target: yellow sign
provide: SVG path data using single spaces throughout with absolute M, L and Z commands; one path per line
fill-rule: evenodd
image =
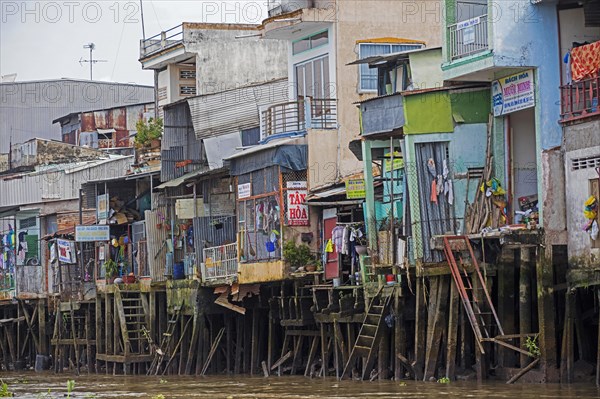
M 365 186 L 364 179 L 356 179 L 352 180 L 347 180 L 345 184 L 346 186 L 346 193 L 347 199 L 361 199 L 366 197 Z
M 401 153 L 395 150 L 394 155 L 393 166 L 393 170 L 401 169 L 404 168 L 404 161 L 403 157 Z M 385 155 L 386 159 L 385 164 L 385 170 L 386 172 L 391 170 L 391 159 L 390 154 L 388 151 Z

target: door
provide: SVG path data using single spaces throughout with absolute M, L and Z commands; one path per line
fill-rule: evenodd
M 333 248 L 333 252 L 326 252 L 326 261 L 324 269 L 325 273 L 325 279 L 331 279 L 339 277 L 339 269 L 338 254 L 337 249 L 334 244 Z M 332 230 L 336 227 L 337 223 L 337 216 L 327 218 L 326 219 L 324 215 L 323 227 L 324 225 L 324 243 L 326 244 L 332 237 Z

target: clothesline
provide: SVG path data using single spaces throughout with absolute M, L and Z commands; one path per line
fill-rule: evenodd
M 336 225 L 339 226 L 344 226 L 349 225 L 347 226 L 356 225 L 362 225 L 365 223 L 363 222 L 354 222 L 348 223 L 340 222 L 336 222 Z

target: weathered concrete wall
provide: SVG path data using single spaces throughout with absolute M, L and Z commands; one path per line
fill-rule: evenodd
M 45 165 L 94 160 L 107 156 L 104 152 L 94 149 L 76 146 L 58 141 L 42 140 L 31 140 L 22 144 L 13 146 L 12 153 L 11 167 L 15 168 L 27 166 Z
M 565 185 L 561 184 L 565 181 L 564 155 L 561 149 L 558 147 L 553 149 L 542 152 L 542 167 L 543 185 L 546 189 L 543 198 L 543 212 L 545 235 L 545 240 L 547 247 L 554 245 L 563 245 L 567 244 L 566 198 Z
M 348 143 L 359 135 L 359 112 L 353 103 L 373 96 L 373 94 L 362 94 L 358 93 L 359 81 L 359 67 L 346 65 L 359 58 L 359 47 L 356 42 L 362 40 L 390 37 L 424 41 L 427 47 L 435 47 L 441 45 L 442 27 L 441 1 L 413 1 L 409 2 L 399 1 L 374 0 L 366 2 L 362 0 L 348 0 L 337 3 L 335 45 L 337 58 L 336 63 L 338 110 L 338 119 L 340 127 L 340 136 L 339 141 L 342 145 L 340 149 L 339 176 L 347 176 L 361 171 L 362 167 L 348 147 Z
M 339 134 L 337 130 L 323 130 L 309 129 L 307 134 L 309 151 L 308 152 L 308 186 L 309 190 L 313 190 L 317 188 L 325 186 L 334 182 L 337 176 L 337 168 L 336 161 L 338 154 L 338 148 L 339 144 L 338 140 Z M 361 163 L 353 156 L 356 163 Z M 347 145 L 347 142 L 343 145 Z
M 568 254 L 570 263 L 574 265 L 587 266 L 600 263 L 600 249 L 592 248 L 593 242 L 587 232 L 582 230 L 587 221 L 583 214 L 584 203 L 590 195 L 590 180 L 598 178 L 595 168 L 591 167 L 574 170 L 572 161 L 579 158 L 594 157 L 600 157 L 600 137 L 597 133 L 600 129 L 600 119 L 595 119 L 588 122 L 564 127 L 565 170 L 566 220 L 568 235 Z M 600 244 L 599 239 L 596 244 Z
M 197 89 L 197 95 L 208 94 L 234 88 L 245 85 L 285 77 L 287 73 L 287 55 L 288 45 L 287 41 L 275 40 L 263 40 L 259 37 L 240 37 L 259 33 L 254 25 L 218 24 L 203 24 L 185 23 L 184 28 L 184 40 L 186 51 L 196 53 Z
M 280 260 L 275 261 L 255 263 L 239 263 L 239 273 L 238 280 L 240 284 L 260 283 L 280 281 L 287 277 L 286 269 L 287 267 L 284 261 Z

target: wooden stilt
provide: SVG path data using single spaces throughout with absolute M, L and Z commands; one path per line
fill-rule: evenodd
M 446 377 L 451 380 L 455 379 L 456 354 L 457 344 L 458 324 L 459 298 L 459 294 L 455 284 L 451 282 L 450 285 L 450 294 L 449 313 L 447 341 L 446 362 Z
M 425 362 L 424 381 L 428 380 L 430 377 L 434 377 L 436 372 L 443 329 L 447 326 L 446 313 L 448 302 L 448 294 L 450 282 L 445 276 L 431 278 L 431 291 L 428 316 L 427 343 Z
M 531 299 L 531 258 L 530 260 L 531 252 L 529 247 L 521 248 L 520 255 L 519 295 L 519 328 L 520 332 L 528 332 L 532 331 L 532 327 L 531 312 L 532 308 Z M 528 356 L 522 354 L 520 357 L 520 361 L 521 367 L 525 367 L 530 362 Z M 521 347 L 525 347 L 526 337 L 522 337 L 520 345 Z
M 416 292 L 415 296 L 416 302 L 415 338 L 415 361 L 413 366 L 415 371 L 415 379 L 419 380 L 423 380 L 424 374 L 426 340 L 427 336 L 426 324 L 427 320 L 427 313 L 425 297 L 425 282 L 423 277 L 417 279 L 416 286 Z
M 258 365 L 258 358 L 259 324 L 259 313 L 257 309 L 252 309 L 252 326 L 251 351 L 250 370 L 250 374 L 254 376 L 254 372 Z
M 243 317 L 237 314 L 236 319 L 236 342 L 235 355 L 234 370 L 234 374 L 240 374 L 241 369 L 242 355 L 243 330 L 242 325 Z

